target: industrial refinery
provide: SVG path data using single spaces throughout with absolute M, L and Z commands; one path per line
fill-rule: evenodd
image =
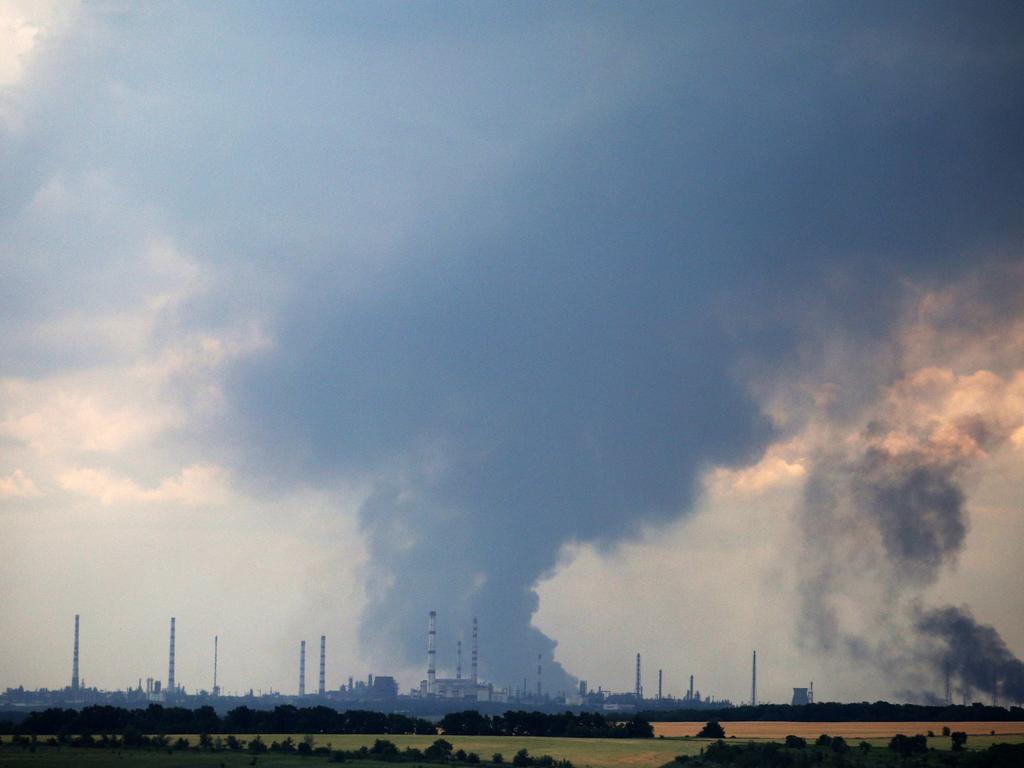
M 624 712 L 663 708 L 717 708 L 733 706 L 728 699 L 706 696 L 696 689 L 692 673 L 684 696 L 677 698 L 664 694 L 664 670 L 657 669 L 657 694 L 645 696 L 641 654 L 635 654 L 635 690 L 622 693 L 591 686 L 582 679 L 572 691 L 551 691 L 545 690 L 543 656 L 538 653 L 536 666 L 516 684 L 502 685 L 481 678 L 480 625 L 477 618 L 472 619 L 468 674 L 464 672 L 462 640 L 457 641 L 453 676 L 438 675 L 437 657 L 438 624 L 436 611 L 429 611 L 426 638 L 426 677 L 404 693 L 394 675 L 368 673 L 365 677 L 345 676 L 337 684 L 328 685 L 327 635 L 319 636 L 318 672 L 315 689 L 307 687 L 307 639 L 297 639 L 297 683 L 293 692 L 255 690 L 226 694 L 218 679 L 220 647 L 219 636 L 212 637 L 212 678 L 209 685 L 199 684 L 187 687 L 175 676 L 176 618 L 170 616 L 166 678 L 151 675 L 117 691 L 89 687 L 80 672 L 81 616 L 75 614 L 70 685 L 63 688 L 30 690 L 10 687 L 0 694 L 0 707 L 7 709 L 31 709 L 54 706 L 82 706 L 102 703 L 135 708 L 156 704 L 187 707 L 212 706 L 220 712 L 242 705 L 263 709 L 286 703 L 429 714 L 477 708 L 482 711 L 503 711 L 510 706 L 544 710 L 585 709 L 591 711 Z M 755 651 L 753 694 L 756 699 L 756 655 Z

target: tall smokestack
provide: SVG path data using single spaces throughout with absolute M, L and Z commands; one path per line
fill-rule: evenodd
M 167 695 L 172 697 L 176 694 L 175 675 L 175 617 L 171 617 L 170 622 L 169 662 Z
M 79 636 L 80 618 L 78 614 L 75 615 L 74 635 L 73 658 L 73 662 L 71 686 L 72 690 L 76 692 L 79 690 Z
M 752 673 L 752 681 L 751 706 L 757 706 L 757 653 L 755 649 L 753 652 Z
M 326 636 L 321 634 L 320 643 L 320 655 L 319 676 L 318 693 L 322 696 L 326 694 L 325 679 L 326 643 Z
M 945 667 L 945 702 L 946 706 L 951 706 L 953 702 L 952 697 L 951 674 L 950 665 L 947 663 Z
M 537 660 L 538 660 L 537 669 L 537 695 L 539 699 L 542 695 L 542 654 L 538 653 Z
M 299 679 L 299 688 L 298 695 L 301 697 L 305 695 L 305 682 L 306 678 L 305 669 L 306 645 L 306 641 L 302 640 L 300 643 L 300 656 Z
M 662 669 L 658 669 L 658 700 L 662 700 L 662 693 L 663 673 Z
M 456 679 L 461 681 L 462 675 L 462 642 L 460 639 L 457 643 L 457 660 Z
M 689 681 L 689 687 L 688 698 L 692 701 L 694 697 L 694 677 L 691 673 Z
M 214 664 L 213 687 L 213 696 L 219 696 L 218 675 L 218 636 L 215 635 L 214 650 Z
M 428 634 L 428 686 L 427 690 L 428 694 L 432 695 L 436 694 L 436 652 L 435 648 L 436 640 L 436 611 L 430 611 L 429 615 Z
M 636 659 L 635 691 L 635 695 L 637 699 L 642 699 L 643 695 L 641 679 L 641 654 L 637 652 Z
M 474 685 L 478 685 L 478 621 L 475 616 L 473 619 L 472 644 L 471 666 L 472 674 L 472 681 Z

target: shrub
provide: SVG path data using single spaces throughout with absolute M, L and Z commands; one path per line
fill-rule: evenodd
M 698 737 L 703 738 L 707 738 L 720 739 L 725 738 L 725 730 L 717 720 L 713 720 L 706 723 L 702 730 L 698 733 Z
M 523 748 L 518 751 L 513 758 L 513 765 L 519 768 L 532 765 L 533 761 L 529 755 L 527 749 Z
M 491 762 L 497 765 L 504 764 L 504 758 L 502 753 L 494 753 L 492 756 Z
M 832 738 L 826 734 L 822 734 L 816 739 L 815 746 L 826 747 L 830 747 L 832 743 Z
M 910 737 L 902 734 L 898 734 L 891 739 L 888 749 L 901 755 L 908 756 L 927 752 L 927 741 L 925 736 L 921 735 L 917 735 Z
M 845 739 L 841 736 L 832 737 L 831 747 L 832 751 L 840 754 L 848 752 L 850 748 Z
M 453 748 L 452 744 L 444 739 L 436 739 L 424 752 L 424 757 L 429 760 L 447 760 L 451 755 Z
M 398 754 L 397 746 L 391 741 L 384 739 L 376 739 L 373 745 L 370 749 L 370 754 L 382 755 L 386 756 Z
M 806 740 L 800 737 L 793 735 L 787 735 L 785 738 L 785 745 L 787 748 L 798 749 L 804 749 L 806 746 Z
M 268 751 L 268 747 L 262 740 L 260 735 L 258 735 L 248 743 L 248 751 L 253 754 L 263 753 Z
M 942 736 L 948 737 L 951 735 L 950 728 L 949 726 L 943 726 L 941 733 Z
M 967 736 L 966 732 L 959 731 L 951 733 L 952 751 L 962 751 L 967 740 Z

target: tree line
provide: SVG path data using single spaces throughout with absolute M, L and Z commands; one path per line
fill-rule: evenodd
M 130 710 L 107 705 L 88 706 L 80 710 L 56 708 L 31 713 L 20 723 L 0 721 L 0 733 L 60 735 L 112 734 L 138 733 L 153 734 L 274 733 L 295 734 L 318 733 L 358 734 L 437 734 L 436 726 L 427 720 L 394 713 L 389 714 L 360 710 L 339 711 L 323 706 L 300 708 L 289 705 L 279 706 L 272 710 L 256 710 L 243 706 L 231 710 L 221 718 L 210 705 L 192 709 L 154 704 L 147 708 Z
M 67 735 L 124 734 L 189 734 L 270 733 L 293 734 L 327 733 L 340 734 L 420 734 L 627 738 L 652 738 L 654 729 L 647 720 L 635 717 L 624 721 L 612 721 L 597 713 L 571 713 L 547 714 L 539 712 L 509 711 L 503 715 L 489 716 L 473 710 L 448 714 L 438 723 L 401 714 L 356 710 L 339 711 L 323 706 L 300 708 L 285 704 L 272 710 L 256 710 L 243 706 L 232 709 L 221 718 L 210 705 L 192 709 L 154 704 L 147 708 L 130 710 L 108 705 L 89 706 L 80 710 L 56 708 L 31 713 L 20 723 L 0 720 L 0 734 Z
M 673 722 L 688 722 L 705 720 L 711 718 L 723 721 L 784 721 L 807 722 L 882 722 L 923 721 L 927 722 L 958 721 L 1024 721 L 1024 709 L 1018 706 L 998 707 L 976 704 L 969 706 L 954 705 L 946 706 L 934 706 L 911 704 L 898 704 L 879 701 L 875 702 L 843 703 L 827 702 L 793 706 L 781 704 L 777 705 L 740 706 L 716 710 L 701 709 L 655 710 L 641 712 L 637 715 L 646 720 Z
M 598 713 L 584 713 L 576 714 L 569 712 L 546 714 L 540 712 L 508 711 L 504 715 L 488 716 L 475 710 L 446 714 L 438 724 L 443 734 L 452 735 L 537 736 L 550 737 L 610 738 L 653 738 L 653 728 L 648 720 L 636 717 L 621 721 L 611 720 Z

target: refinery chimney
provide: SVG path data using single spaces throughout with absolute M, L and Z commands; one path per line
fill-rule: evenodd
M 537 668 L 537 695 L 538 699 L 542 697 L 542 654 L 538 653 L 537 660 L 538 661 Z
M 471 658 L 472 680 L 474 686 L 478 685 L 478 621 L 475 616 L 473 619 L 472 644 L 472 654 Z
M 462 642 L 460 639 L 457 643 L 457 658 L 456 679 L 461 681 L 462 677 Z
M 691 673 L 689 683 L 689 689 L 688 698 L 692 701 L 694 697 L 694 677 Z
M 429 695 L 434 695 L 437 693 L 436 686 L 436 652 L 435 648 L 436 640 L 436 611 L 430 611 L 429 615 L 428 634 L 428 686 L 427 691 Z
M 326 636 L 321 634 L 320 643 L 320 655 L 319 676 L 318 693 L 322 696 L 326 693 L 325 682 L 326 643 Z
M 305 669 L 306 641 L 303 639 L 300 643 L 300 656 L 299 679 L 299 685 L 298 694 L 300 697 L 305 696 L 305 678 L 306 680 Z
M 752 673 L 752 681 L 751 704 L 753 706 L 757 706 L 757 653 L 755 649 L 753 652 Z
M 637 652 L 636 659 L 635 693 L 636 699 L 642 699 L 643 695 L 641 679 L 641 654 Z
M 171 616 L 170 623 L 169 662 L 167 691 L 166 692 L 167 695 L 172 697 L 176 694 L 175 679 L 175 618 Z
M 658 700 L 662 700 L 662 691 L 663 673 L 662 669 L 658 669 Z
M 80 617 L 77 613 L 75 616 L 73 653 L 73 662 L 71 686 L 72 691 L 77 692 L 79 689 L 79 621 Z

